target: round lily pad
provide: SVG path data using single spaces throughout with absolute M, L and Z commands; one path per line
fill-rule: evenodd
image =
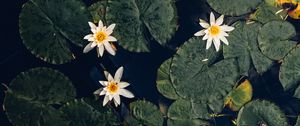
M 163 121 L 164 121 L 163 117 L 158 108 L 158 107 L 150 102 L 146 101 L 142 101 L 141 100 L 137 101 L 130 103 L 130 111 L 134 118 L 138 120 L 139 121 L 141 125 L 154 126 L 163 126 Z
M 176 92 L 172 84 L 170 76 L 170 68 L 172 60 L 172 58 L 167 60 L 160 66 L 159 70 L 158 68 L 157 77 L 157 81 L 156 79 L 157 87 L 158 91 L 164 96 L 170 99 L 176 100 L 177 99 L 181 97 L 176 93 Z
M 179 49 L 174 57 L 172 62 L 170 75 L 173 86 L 178 94 L 182 97 L 186 99 L 187 98 L 209 104 L 211 108 L 215 112 L 221 111 L 224 99 L 227 94 L 232 88 L 236 80 L 238 75 L 238 71 L 236 63 L 234 59 L 228 59 L 220 61 L 210 66 L 210 62 L 214 61 L 218 55 L 213 49 L 206 50 L 205 47 L 206 42 L 199 37 L 191 39 L 187 42 Z
M 198 126 L 209 125 L 209 123 L 204 119 L 210 119 L 209 112 L 208 114 L 208 109 L 206 104 L 196 104 L 189 100 L 179 99 L 172 103 L 168 110 L 168 126 L 179 126 L 184 124 L 187 125 L 193 125 Z
M 268 101 L 260 100 L 256 100 L 247 104 L 239 111 L 237 121 L 237 125 L 240 126 L 251 126 L 262 125 L 264 124 L 268 126 L 288 126 L 287 120 L 284 114 L 280 109 L 279 107 L 272 103 Z
M 11 81 L 9 90 L 5 97 L 4 106 L 8 117 L 11 123 L 15 125 L 30 125 L 34 126 L 43 125 L 50 125 L 56 122 L 55 124 L 60 124 L 65 125 L 66 121 L 63 119 L 63 115 L 59 111 L 52 107 L 52 105 L 60 105 L 74 98 L 75 98 L 75 89 L 69 79 L 59 72 L 58 71 L 46 68 L 35 68 L 20 74 L 12 81 Z
M 98 100 L 98 105 L 93 101 L 89 100 L 86 102 L 82 99 L 78 100 L 75 100 L 66 104 L 66 105 L 59 109 L 66 115 L 66 116 L 69 121 L 70 121 L 69 124 L 71 126 L 105 126 L 103 125 L 112 126 L 116 126 L 120 125 L 120 122 L 117 115 L 118 114 L 111 110 L 113 109 L 107 107 L 103 107 L 101 103 Z
M 31 0 L 24 4 L 19 20 L 20 34 L 23 40 L 24 45 L 26 46 L 29 51 L 37 57 L 47 62 L 54 64 L 60 64 L 65 63 L 70 61 L 74 58 L 71 47 L 72 45 L 83 46 L 83 37 L 89 33 L 89 28 L 88 24 L 89 18 L 89 14 L 85 8 L 85 5 L 81 1 L 77 0 L 50 0 L 46 1 L 42 0 Z
M 258 5 L 263 1 L 261 0 L 207 0 L 207 1 L 212 8 L 219 13 L 226 15 L 235 16 L 239 16 L 244 14 L 249 13 L 254 10 L 255 10 Z
M 258 6 L 257 10 L 250 16 L 250 19 L 253 20 L 260 22 L 264 24 L 271 21 L 277 20 L 281 20 L 281 21 L 287 16 L 287 12 L 285 11 L 281 11 L 279 14 L 278 12 L 283 8 L 276 3 L 276 0 L 264 0 L 264 2 Z
M 261 28 L 261 24 L 257 23 L 249 23 L 251 24 L 244 22 L 238 22 L 233 25 L 233 27 L 235 27 L 234 31 L 230 32 L 228 37 L 227 37 L 229 44 L 228 46 L 224 46 L 224 58 L 237 58 L 238 60 L 239 67 L 241 75 L 242 74 L 247 75 L 249 69 L 253 64 L 258 73 L 262 73 L 268 70 L 272 65 L 272 60 L 271 60 L 267 57 L 263 55 L 258 46 L 257 38 L 258 36 L 259 29 Z
M 284 59 L 282 62 L 280 69 L 279 78 L 282 85 L 285 91 L 286 90 L 296 87 L 297 85 L 300 81 L 300 61 L 299 57 L 300 53 L 300 48 L 295 48 L 297 49 L 292 50 Z
M 107 8 L 105 16 L 108 24 L 115 23 L 117 24 L 114 34 L 118 39 L 121 46 L 130 51 L 139 52 L 148 52 L 150 49 L 150 43 L 154 40 L 163 45 L 173 36 L 176 30 L 177 26 L 177 16 L 175 6 L 175 0 L 110 0 L 107 4 Z
M 272 21 L 267 23 L 261 28 L 260 32 L 259 30 L 258 40 L 260 49 L 263 54 L 270 58 L 274 60 L 279 60 L 283 58 L 286 54 L 296 46 L 297 42 L 289 40 L 292 37 L 296 36 L 296 31 L 294 27 L 291 23 L 284 21 Z

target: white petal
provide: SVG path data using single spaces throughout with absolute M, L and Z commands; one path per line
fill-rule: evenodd
M 114 79 L 117 83 L 119 83 L 121 79 L 123 72 L 124 68 L 122 67 L 118 68 L 118 69 L 115 74 Z
M 125 82 L 121 82 L 119 83 L 118 84 L 119 88 L 125 88 L 130 85 L 129 83 Z
M 199 23 L 201 27 L 206 28 L 210 27 L 210 25 L 205 21 L 201 19 L 200 18 L 200 23 Z
M 215 17 L 212 11 L 210 14 L 210 24 L 213 25 L 215 24 Z
M 106 78 L 109 82 L 112 81 L 113 81 L 113 76 L 112 78 L 111 74 L 106 71 L 104 71 L 104 74 Z
M 118 104 L 116 100 L 114 98 L 114 103 L 117 108 Z
M 109 100 L 108 96 L 107 94 L 104 98 L 103 102 L 103 106 L 105 106 Z
M 205 35 L 205 32 L 203 32 L 207 29 L 202 29 L 204 30 L 201 30 L 195 33 L 194 35 L 197 36 L 201 36 Z
M 103 90 L 104 89 L 100 88 L 98 89 L 92 93 L 95 95 L 99 95 Z
M 120 104 L 120 97 L 117 93 L 117 95 L 114 95 L 114 97 L 115 103 L 116 101 L 119 106 Z
M 230 36 L 225 32 L 221 32 L 221 35 L 224 36 Z
M 103 22 L 100 20 L 99 19 L 98 28 L 102 28 L 103 26 Z
M 102 56 L 100 57 L 102 57 L 104 52 L 104 48 L 103 44 L 99 45 L 98 44 L 97 53 L 98 53 L 98 57 Z
M 103 90 L 102 90 L 99 95 L 102 96 L 100 95 L 105 95 L 107 91 Z
M 99 81 L 100 84 L 104 86 L 107 86 L 107 83 L 109 82 L 105 81 Z
M 113 41 L 113 42 L 118 40 L 114 37 L 113 36 L 109 36 L 107 39 L 109 40 L 107 41 Z
M 91 29 L 91 30 L 94 34 L 97 33 L 97 28 L 95 29 Z
M 110 35 L 113 31 L 116 25 L 117 24 L 111 24 L 106 30 L 107 34 Z
M 209 38 L 209 35 L 207 34 L 206 33 L 202 40 L 205 40 Z
M 112 55 L 115 55 L 116 53 L 114 50 L 111 46 L 109 42 L 104 42 L 104 46 L 107 51 Z
M 220 47 L 220 39 L 216 37 L 212 39 L 214 40 L 213 41 L 216 51 L 219 51 Z
M 90 43 L 84 48 L 83 53 L 86 53 L 93 49 L 92 45 L 91 47 L 92 43 Z
M 225 25 L 224 25 L 222 26 L 221 27 L 222 31 L 224 31 L 228 32 L 234 30 L 234 27 L 229 26 Z
M 113 95 L 109 94 L 111 95 L 108 95 L 110 101 L 114 98 Z
M 87 35 L 83 38 L 87 40 L 92 37 L 93 37 L 93 34 L 88 34 L 90 35 Z
M 91 37 L 87 40 L 91 42 L 95 41 L 95 38 L 94 37 Z
M 221 15 L 216 21 L 216 25 L 220 26 L 223 22 L 224 20 L 224 15 Z
M 209 49 L 211 47 L 212 43 L 212 37 L 209 37 L 206 44 L 206 49 Z
M 89 26 L 90 26 L 91 30 L 96 30 L 97 26 L 93 23 L 92 22 L 88 22 Z
M 223 36 L 220 37 L 220 38 L 222 42 L 226 44 L 227 45 L 229 45 L 228 40 Z
M 125 97 L 129 98 L 133 98 L 134 96 L 131 92 L 125 89 L 119 89 L 119 94 Z
M 98 45 L 94 42 L 93 41 L 91 47 L 93 48 Z

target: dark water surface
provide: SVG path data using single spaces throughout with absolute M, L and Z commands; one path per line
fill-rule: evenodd
M 117 56 L 113 57 L 106 55 L 102 58 L 97 58 L 95 49 L 87 54 L 82 54 L 82 48 L 74 47 L 75 53 L 77 59 L 69 63 L 62 65 L 51 65 L 40 60 L 29 52 L 22 43 L 19 35 L 18 20 L 22 5 L 28 0 L 7 0 L 4 2 L 1 1 L 1 24 L 0 65 L 0 82 L 8 85 L 11 80 L 18 74 L 31 68 L 40 67 L 48 67 L 56 69 L 62 72 L 71 79 L 77 90 L 77 94 L 78 98 L 91 96 L 93 91 L 99 87 L 98 80 L 103 78 L 103 69 L 100 64 L 101 63 L 113 74 L 119 66 L 124 66 L 124 73 L 123 80 L 128 81 L 132 85 L 128 88 L 136 95 L 136 99 L 121 99 L 126 104 L 137 99 L 145 99 L 157 104 L 159 100 L 166 100 L 158 92 L 156 88 L 156 72 L 162 62 L 170 57 L 175 53 L 175 49 L 179 46 L 196 32 L 201 29 L 198 23 L 198 18 L 206 19 L 210 11 L 209 7 L 205 3 L 199 2 L 201 0 L 179 0 L 176 2 L 177 10 L 179 17 L 179 27 L 175 36 L 170 42 L 167 47 L 162 47 L 155 41 L 151 46 L 151 53 L 131 53 L 119 47 L 118 48 Z M 268 99 L 278 104 L 282 109 L 291 114 L 299 114 L 300 106 L 300 101 L 296 99 L 290 98 L 289 93 L 284 93 L 278 79 L 279 64 L 274 63 L 274 67 L 263 75 L 256 74 L 254 70 L 252 70 L 253 74 L 249 78 L 253 84 L 254 92 L 254 98 L 261 98 Z M 3 109 L 0 109 L 0 126 L 12 125 L 8 121 Z M 222 121 L 227 119 L 225 118 L 219 118 L 218 123 L 220 126 L 229 125 L 229 121 Z M 3 101 L 5 87 L 2 86 L 0 93 L 0 105 Z M 83 0 L 88 6 L 97 0 Z M 299 31 L 299 21 L 293 21 Z M 226 114 L 227 110 L 224 111 Z

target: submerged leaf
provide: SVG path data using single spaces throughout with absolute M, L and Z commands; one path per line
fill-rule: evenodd
M 60 105 L 70 100 L 75 98 L 75 89 L 68 78 L 58 71 L 46 68 L 35 68 L 25 72 L 19 74 L 10 84 L 9 92 L 7 93 L 5 98 L 4 105 L 8 117 L 12 124 L 17 125 L 30 125 L 34 126 L 43 125 L 54 125 L 54 123 L 58 125 L 64 125 L 68 122 L 63 117 L 62 113 L 51 106 L 54 104 Z
M 172 84 L 170 76 L 170 68 L 172 60 L 173 59 L 169 59 L 167 60 L 162 64 L 158 70 L 157 75 L 157 81 L 156 79 L 157 87 L 158 91 L 164 96 L 170 99 L 174 99 L 173 100 L 180 98 L 180 97 L 176 92 Z
M 225 100 L 225 101 L 224 105 L 227 106 L 234 111 L 238 111 L 241 107 L 252 99 L 252 87 L 250 82 L 248 81 L 250 80 L 246 80 L 243 82 L 236 88 L 231 91 Z
M 255 126 L 261 124 L 265 124 L 268 126 L 288 126 L 287 120 L 284 114 L 280 109 L 279 107 L 268 101 L 260 100 L 255 100 L 245 105 L 239 112 L 237 121 L 237 125 L 240 126 L 246 126 L 244 125 L 251 126 Z
M 300 48 L 296 48 L 290 52 L 283 60 L 280 69 L 279 78 L 282 85 L 284 89 L 284 90 L 288 90 L 294 88 L 300 81 L 300 57 L 299 59 L 300 53 Z
M 137 101 L 130 103 L 130 109 L 131 113 L 135 119 L 137 119 L 141 125 L 154 126 L 163 126 L 163 119 L 164 121 L 162 114 L 159 110 L 157 106 L 156 106 L 150 102 L 146 101 L 140 101 L 142 100 L 138 101 Z
M 239 16 L 244 14 L 249 13 L 255 9 L 262 1 L 263 0 L 207 0 L 207 1 L 212 8 L 219 13 L 226 15 L 235 16 Z
M 114 34 L 118 39 L 121 46 L 130 51 L 139 52 L 148 52 L 150 49 L 150 43 L 154 40 L 163 45 L 172 37 L 176 30 L 177 24 L 177 16 L 175 8 L 175 0 L 110 0 L 107 4 L 107 8 L 106 19 L 108 24 L 114 23 L 118 24 Z
M 280 60 L 287 55 L 287 53 L 291 50 L 296 47 L 297 42 L 289 40 L 292 37 L 296 36 L 296 31 L 293 25 L 288 22 L 284 21 L 273 21 L 266 23 L 261 29 L 259 32 L 258 39 L 260 49 L 263 54 L 270 58 L 274 60 Z
M 238 23 L 234 24 L 235 30 L 229 33 L 228 40 L 230 44 L 228 46 L 224 46 L 224 58 L 237 58 L 238 60 L 239 67 L 241 75 L 242 74 L 247 75 L 247 73 L 251 66 L 251 62 L 252 63 L 256 69 L 258 73 L 262 73 L 266 71 L 271 67 L 272 63 L 270 59 L 263 55 L 259 49 L 257 40 L 258 34 L 258 32 L 261 27 L 262 26 L 258 23 L 254 23 L 248 24 L 245 22 L 236 22 Z
M 85 5 L 81 1 L 77 0 L 31 0 L 23 5 L 22 11 L 20 15 L 20 21 L 19 25 L 20 29 L 20 34 L 27 49 L 37 57 L 47 62 L 54 64 L 62 64 L 71 61 L 74 57 L 72 51 L 72 45 L 82 46 L 84 41 L 82 40 L 84 36 L 89 33 L 89 28 L 87 24 L 89 20 L 89 14 L 85 8 Z

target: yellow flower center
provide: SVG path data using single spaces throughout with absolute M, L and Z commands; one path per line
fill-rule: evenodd
M 112 94 L 116 93 L 118 91 L 119 87 L 118 87 L 117 83 L 113 82 L 109 82 L 108 86 L 107 87 L 107 91 Z
M 214 36 L 218 35 L 221 31 L 220 27 L 215 25 L 214 25 L 210 27 L 209 31 L 210 35 Z
M 98 31 L 95 35 L 95 38 L 99 44 L 100 43 L 104 41 L 102 40 L 104 40 L 107 38 L 107 34 L 105 32 L 101 31 L 99 33 Z

